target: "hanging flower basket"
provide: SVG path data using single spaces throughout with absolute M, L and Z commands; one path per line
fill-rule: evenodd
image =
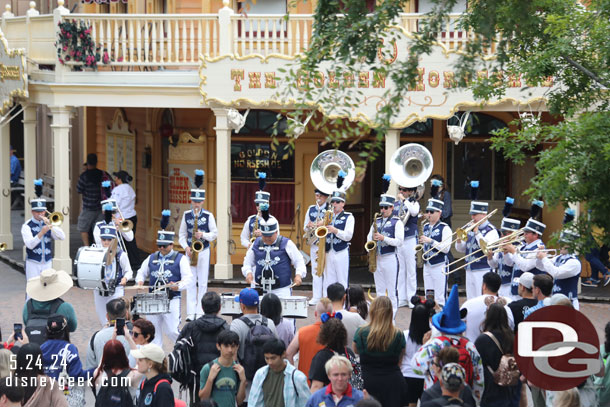
M 91 34 L 92 28 L 86 24 L 83 20 L 78 21 L 74 20 L 67 20 L 62 22 L 58 23 L 59 28 L 58 39 L 56 43 L 58 60 L 62 65 L 70 62 L 74 63 L 74 70 L 81 70 L 84 68 L 91 68 L 97 71 L 97 64 L 101 59 L 100 50 L 100 46 L 96 45 Z M 107 63 L 108 57 L 106 52 L 103 63 Z

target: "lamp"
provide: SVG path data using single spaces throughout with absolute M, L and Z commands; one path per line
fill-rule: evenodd
M 243 116 L 235 109 L 231 108 L 232 109 L 228 109 L 227 115 L 229 128 L 235 131 L 235 133 L 239 133 L 240 129 L 245 125 L 246 119 L 250 111 L 249 108 Z
M 458 121 L 460 125 L 447 125 L 447 130 L 450 138 L 456 145 L 464 138 L 465 134 L 465 127 L 468 120 L 471 112 L 467 111 Z

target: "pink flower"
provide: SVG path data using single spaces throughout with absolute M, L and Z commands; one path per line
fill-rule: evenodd
M 91 33 L 91 28 L 87 28 L 89 29 L 85 30 L 85 34 L 88 35 Z
M 59 61 L 63 66 L 64 64 L 64 60 L 60 58 L 59 57 Z
M 104 64 L 108 64 L 110 58 L 109 57 L 108 53 L 105 51 L 103 55 L 103 59 L 102 60 Z
M 71 34 L 70 33 L 66 33 L 66 37 L 69 38 L 71 38 Z
M 84 38 L 84 34 L 81 33 L 79 36 L 82 40 Z
M 68 47 L 64 45 L 62 49 L 64 52 L 67 51 Z
M 70 56 L 74 57 L 75 55 L 75 51 L 73 50 L 70 51 Z
M 123 60 L 123 57 L 121 56 L 122 57 L 118 57 L 117 61 L 120 62 L 124 61 Z
M 76 56 L 79 57 L 83 54 L 82 53 L 81 51 L 77 51 Z

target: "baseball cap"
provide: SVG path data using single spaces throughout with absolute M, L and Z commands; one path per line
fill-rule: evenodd
M 528 289 L 532 289 L 534 276 L 532 273 L 528 272 L 524 272 L 519 278 L 518 276 L 518 283 L 522 285 Z
M 259 304 L 259 296 L 257 291 L 251 288 L 245 288 L 241 290 L 239 295 L 235 297 L 235 302 L 239 302 L 243 304 L 248 307 L 255 306 Z
M 465 379 L 465 373 L 464 368 L 457 363 L 449 363 L 443 366 L 441 374 L 441 380 L 444 387 L 452 391 L 455 391 L 461 388 L 464 383 Z
M 163 363 L 165 357 L 165 353 L 162 348 L 155 344 L 151 343 L 140 347 L 139 349 L 131 350 L 130 355 L 137 359 L 145 358 L 153 361 L 159 363 Z

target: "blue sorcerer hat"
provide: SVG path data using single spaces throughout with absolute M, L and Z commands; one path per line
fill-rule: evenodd
M 466 330 L 466 324 L 461 320 L 460 315 L 458 292 L 458 285 L 454 284 L 443 310 L 432 317 L 432 325 L 442 333 L 459 335 Z
M 194 183 L 196 188 L 191 189 L 191 197 L 190 195 L 191 200 L 196 202 L 200 202 L 205 200 L 205 190 L 200 188 L 203 183 L 204 179 L 204 171 L 200 169 L 195 169 L 195 176 Z

